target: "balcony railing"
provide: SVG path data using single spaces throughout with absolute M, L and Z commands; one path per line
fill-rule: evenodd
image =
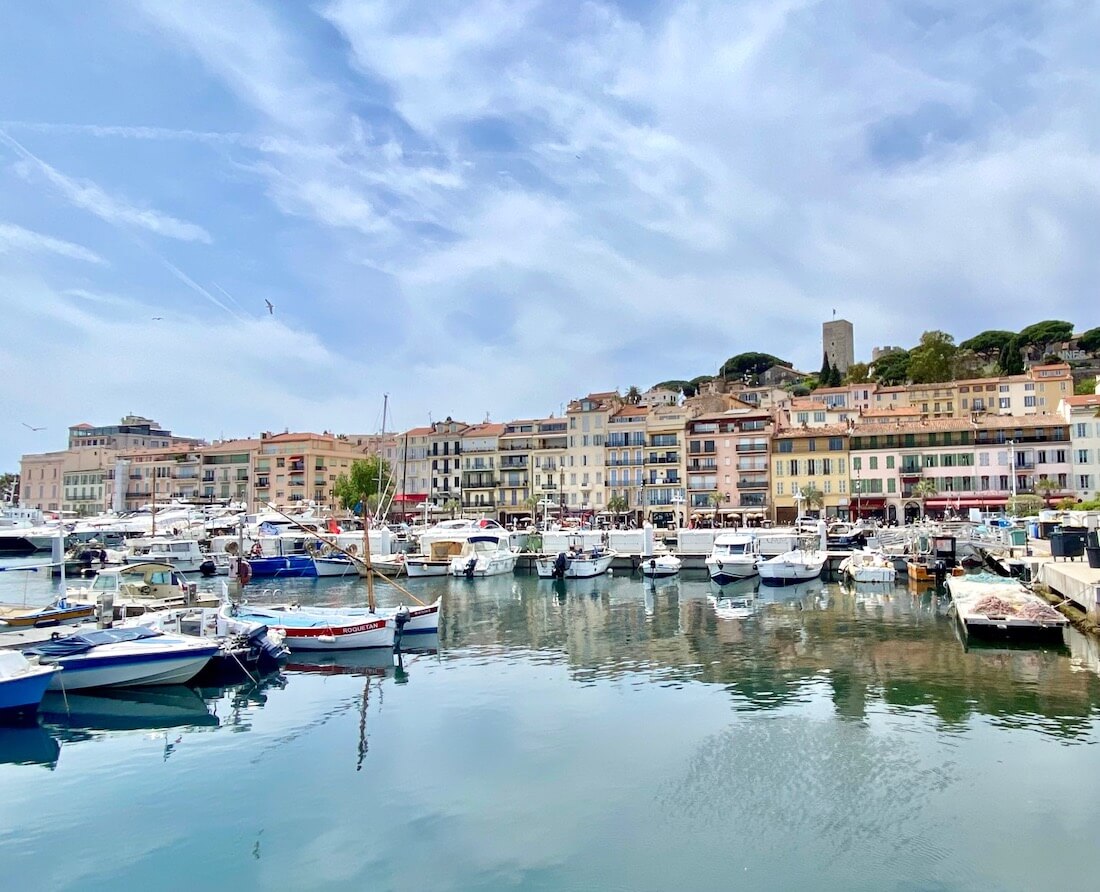
M 612 467 L 635 466 L 641 466 L 644 464 L 644 460 L 638 459 L 612 459 L 608 458 L 605 463 L 608 466 Z
M 757 442 L 759 443 L 741 444 L 736 445 L 735 449 L 737 453 L 760 452 L 765 452 L 768 448 L 767 442 Z
M 769 485 L 767 479 L 738 479 L 738 489 L 742 490 L 759 489 L 767 489 Z

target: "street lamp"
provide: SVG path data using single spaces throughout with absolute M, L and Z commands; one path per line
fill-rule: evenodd
M 857 505 L 856 512 L 856 520 L 861 520 L 861 492 L 862 488 L 861 473 L 860 469 L 856 470 L 855 488 Z
M 1007 444 L 1010 448 L 1008 462 L 1009 462 L 1011 494 L 1013 502 L 1013 510 L 1015 510 L 1015 501 L 1017 494 L 1016 463 L 1016 456 L 1015 451 L 1016 441 L 1008 439 Z

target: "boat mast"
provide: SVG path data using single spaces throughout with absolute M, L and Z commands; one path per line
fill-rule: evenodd
M 153 462 L 152 474 L 153 472 L 152 483 L 151 523 L 151 536 L 156 537 L 156 493 L 157 487 L 156 466 Z
M 377 486 L 378 504 L 379 511 L 382 505 L 382 480 L 383 476 L 382 453 L 382 448 L 383 438 L 385 437 L 388 405 L 388 392 L 384 396 L 384 400 L 381 431 L 378 443 L 378 450 L 377 454 L 378 462 L 378 482 Z

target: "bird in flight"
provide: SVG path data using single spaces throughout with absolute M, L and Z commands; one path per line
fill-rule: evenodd
M 38 427 L 30 425 L 25 422 L 21 422 L 23 426 L 33 431 L 41 431 L 46 429 L 43 425 Z
M 152 317 L 152 321 L 160 321 L 164 318 L 163 317 L 157 316 L 156 317 Z
M 270 300 L 265 299 L 265 303 L 269 312 L 269 314 L 273 315 L 274 307 Z

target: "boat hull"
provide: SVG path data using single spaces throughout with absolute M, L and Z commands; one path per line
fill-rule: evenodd
M 607 553 L 595 558 L 568 558 L 564 570 L 560 573 L 560 578 L 591 578 L 602 575 L 608 571 L 616 555 L 615 553 Z M 542 557 L 536 560 L 536 570 L 539 578 L 558 578 L 556 571 L 557 557 Z
M 775 587 L 793 585 L 819 578 L 827 558 L 821 553 L 809 553 L 793 552 L 760 562 L 757 568 L 762 584 Z
M 162 653 L 134 655 L 118 654 L 102 655 L 92 654 L 58 659 L 55 663 L 65 670 L 55 675 L 49 683 L 49 690 L 72 690 L 99 687 L 134 686 L 184 684 L 196 676 L 219 649 L 215 643 L 182 651 L 171 651 Z
M 682 565 L 680 559 L 656 558 L 642 559 L 640 569 L 643 576 L 654 579 L 667 578 L 678 575 Z
M 313 559 L 308 555 L 289 555 L 274 557 L 247 557 L 251 569 L 253 578 L 295 578 L 312 577 L 316 575 L 316 570 Z
M 285 635 L 283 643 L 291 652 L 306 651 L 342 650 L 393 647 L 395 630 L 392 620 L 375 615 L 359 615 L 334 609 L 331 613 L 308 611 L 266 609 L 234 613 L 224 613 L 230 629 L 236 631 L 262 624 Z
M 308 613 L 315 616 L 326 617 L 343 617 L 347 618 L 385 620 L 393 623 L 399 613 L 406 613 L 407 617 L 403 625 L 402 635 L 423 634 L 434 634 L 438 632 L 439 621 L 442 600 L 438 599 L 431 604 L 405 607 L 379 607 L 373 612 L 367 607 L 334 608 L 310 607 Z
M 455 577 L 480 578 L 513 573 L 517 559 L 517 555 L 511 555 L 507 557 L 479 558 L 471 569 L 467 560 L 457 558 L 452 560 L 450 568 L 451 575 Z
M 754 556 L 748 556 L 748 559 L 740 560 L 735 557 L 727 557 L 720 559 L 710 556 L 705 561 L 708 572 L 712 581 L 721 586 L 752 577 L 758 573 L 758 559 Z
M 450 560 L 439 561 L 408 559 L 406 562 L 406 571 L 409 577 L 444 577 L 448 575 L 450 570 Z
M 354 561 L 330 558 L 314 558 L 314 565 L 315 575 L 323 578 L 349 576 L 358 576 L 358 569 Z
M 51 681 L 60 671 L 59 667 L 49 666 L 31 666 L 25 671 L 11 677 L 0 677 L 0 719 L 12 719 L 32 715 L 36 712 Z
M 16 614 L 5 615 L 0 611 L 0 624 L 12 628 L 48 627 L 62 624 L 77 623 L 90 618 L 94 615 L 95 609 L 94 605 L 88 604 L 80 604 L 62 608 L 46 607 L 39 610 Z

